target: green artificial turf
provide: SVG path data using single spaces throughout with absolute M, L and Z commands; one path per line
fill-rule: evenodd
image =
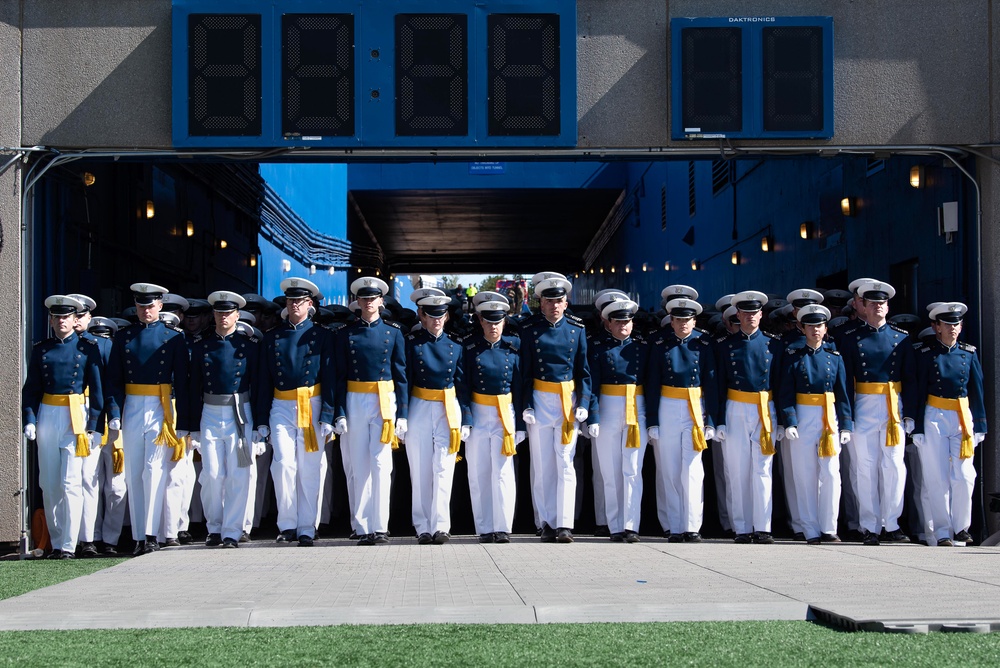
M 0 600 L 20 595 L 30 591 L 96 572 L 123 562 L 125 558 L 102 558 L 98 559 L 51 560 L 8 560 L 0 561 Z
M 679 665 L 716 666 L 929 666 L 1000 666 L 1000 634 L 979 635 L 935 633 L 923 636 L 843 632 L 807 622 L 676 623 L 363 626 L 266 628 L 228 628 L 0 632 L 0 665 L 95 666 L 99 665 L 226 666 L 308 666 L 312 665 L 361 666 L 460 666 L 533 668 L 537 666 L 656 666 Z

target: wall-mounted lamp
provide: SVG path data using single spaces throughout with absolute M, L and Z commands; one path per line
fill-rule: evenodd
M 224 239 L 219 239 L 219 240 L 218 244 L 220 249 L 224 249 L 227 248 L 228 244 L 226 240 Z
M 594 267 L 590 268 L 590 274 L 594 274 L 594 268 L 592 268 Z
M 615 273 L 616 269 L 614 265 L 613 264 L 610 268 L 610 273 Z
M 361 267 L 359 267 L 357 268 L 357 272 L 358 274 L 362 273 L 362 271 Z
M 84 172 L 81 176 L 82 182 L 87 187 L 93 186 L 96 181 L 96 177 L 92 173 L 88 172 Z
M 281 263 L 282 273 L 286 273 L 290 272 L 291 266 L 290 260 L 286 259 L 283 259 Z
M 155 206 L 153 200 L 146 200 L 146 218 L 150 219 L 154 218 L 155 214 Z
M 642 265 L 642 270 L 643 272 L 647 272 L 648 270 L 648 264 L 644 262 Z
M 773 249 L 773 238 L 769 235 L 764 235 L 761 239 L 760 245 L 762 252 L 771 252 Z
M 813 221 L 806 221 L 801 223 L 799 232 L 801 239 L 811 239 L 815 237 L 815 227 Z
M 330 276 L 334 275 L 335 271 L 335 267 L 331 266 L 328 268 L 328 272 Z
M 256 254 L 251 253 L 249 256 L 249 266 L 252 267 L 256 267 L 257 263 L 257 258 Z
M 381 276 L 381 273 L 379 269 L 376 269 L 375 274 L 377 276 Z
M 309 275 L 314 275 L 316 272 L 316 265 L 312 263 L 309 267 Z
M 856 207 L 855 199 L 850 197 L 846 197 L 841 200 L 841 206 L 842 214 L 847 217 L 851 217 L 855 215 Z
M 604 273 L 604 269 L 602 266 L 599 270 L 599 273 L 602 274 Z
M 698 271 L 700 270 L 702 265 L 700 261 L 696 259 L 693 259 L 690 266 L 692 271 Z
M 192 220 L 186 220 L 186 228 L 185 232 L 187 237 L 192 237 L 194 234 L 194 224 Z
M 918 189 L 923 188 L 926 182 L 925 169 L 923 166 L 915 165 L 910 168 L 909 177 L 909 182 L 912 187 Z
M 626 265 L 625 268 L 625 273 L 630 273 L 630 265 Z
M 740 265 L 742 257 L 740 251 L 737 250 L 732 252 L 731 257 L 731 263 L 734 265 Z
M 664 269 L 665 271 L 669 271 L 671 270 L 671 266 L 669 261 L 666 261 L 664 264 Z

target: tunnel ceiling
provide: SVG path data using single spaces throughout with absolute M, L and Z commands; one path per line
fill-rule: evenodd
M 351 190 L 357 209 L 382 248 L 390 270 L 396 273 L 529 273 L 545 270 L 568 272 L 581 269 L 584 252 L 623 192 L 619 189 L 491 189 L 482 190 Z

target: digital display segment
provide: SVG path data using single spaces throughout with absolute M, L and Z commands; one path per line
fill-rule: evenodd
M 808 26 L 788 26 L 762 29 L 763 47 L 763 97 L 764 103 L 763 126 L 766 131 L 817 131 L 823 128 L 824 91 L 823 86 L 823 32 L 821 28 Z
M 188 18 L 189 41 L 188 98 L 188 132 L 194 136 L 256 136 L 262 134 L 261 16 L 256 14 L 191 14 Z
M 683 114 L 682 121 L 685 129 L 692 129 L 704 133 L 741 131 L 743 127 L 743 95 L 742 30 L 738 28 L 690 28 L 682 31 Z
M 560 45 L 559 14 L 489 14 L 487 21 L 487 40 L 488 131 L 491 136 L 557 135 L 560 131 Z
M 464 14 L 397 14 L 395 20 L 395 129 L 398 136 L 463 136 L 468 134 L 468 17 Z

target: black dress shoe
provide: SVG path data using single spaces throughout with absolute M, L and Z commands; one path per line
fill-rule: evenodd
M 556 542 L 563 543 L 570 543 L 574 541 L 574 538 L 572 532 L 569 528 L 562 527 L 562 528 L 557 529 L 556 536 Z
M 62 551 L 59 555 L 59 560 L 70 560 L 76 558 L 74 553 L 66 551 Z
M 350 540 L 357 540 L 360 538 L 359 533 L 358 535 L 356 531 L 352 531 L 349 537 L 347 538 Z
M 684 542 L 691 543 L 699 543 L 703 541 L 703 540 L 699 532 L 685 532 L 683 535 Z
M 869 546 L 876 546 L 880 545 L 879 535 L 873 532 L 865 531 L 863 535 L 863 544 Z
M 220 533 L 209 533 L 204 544 L 208 547 L 213 547 L 221 545 L 223 541 Z
M 182 546 L 178 538 L 169 538 L 164 542 L 163 547 L 167 548 L 172 547 L 177 547 Z
M 433 534 L 432 540 L 434 544 L 438 545 L 442 545 L 450 541 L 450 533 L 443 531 L 438 531 Z
M 139 556 L 145 554 L 145 541 L 137 541 L 133 550 L 132 555 L 134 557 Z
M 608 525 L 598 525 L 595 527 L 594 536 L 597 537 L 606 537 L 610 536 L 610 531 Z
M 615 532 L 610 535 L 610 542 L 625 543 L 625 536 L 624 532 Z
M 80 544 L 80 556 L 83 558 L 93 558 L 99 556 L 98 550 L 94 543 L 90 542 Z
M 155 536 L 151 536 L 147 535 L 145 542 L 145 549 L 147 554 L 151 552 L 159 551 L 160 547 Z
M 189 532 L 185 531 L 179 531 L 177 537 L 177 541 L 182 545 L 191 544 L 194 540 L 193 536 Z
M 417 540 L 418 545 L 426 545 L 433 544 L 433 538 L 430 533 L 425 533 L 418 534 Z
M 543 524 L 540 535 L 541 542 L 545 543 L 549 543 L 556 542 L 556 531 L 550 527 L 546 524 Z
M 953 547 L 954 545 L 953 541 L 948 538 L 942 538 L 937 541 L 937 547 Z
M 112 557 L 118 555 L 117 547 L 118 546 L 106 543 L 103 543 L 98 547 L 100 555 Z
M 223 540 L 221 544 L 223 548 L 234 549 L 239 547 L 239 540 L 229 537 L 228 537 Z
M 761 532 L 763 531 L 754 533 L 754 542 L 758 544 L 773 544 L 774 540 L 772 536 L 769 532 Z
M 506 532 L 494 532 L 494 542 L 502 544 L 510 543 L 510 535 Z
M 624 532 L 625 536 L 625 542 L 630 543 L 636 543 L 640 542 L 640 538 L 636 531 L 627 530 Z
M 390 543 L 388 534 L 384 532 L 376 532 L 374 535 L 374 540 L 375 544 L 386 544 Z
M 805 536 L 803 532 L 795 532 L 793 535 L 793 540 L 796 541 L 803 542 L 807 542 L 806 536 Z
M 494 543 L 496 538 L 494 533 L 485 533 L 479 535 L 479 543 Z
M 53 549 L 50 553 L 46 558 L 48 559 L 55 560 L 61 559 L 62 551 L 61 549 Z
M 679 543 L 684 542 L 683 534 L 677 533 L 671 533 L 667 538 L 667 543 Z
M 276 538 L 276 543 L 288 543 L 292 542 L 296 540 L 296 533 L 294 529 L 282 530 Z
M 360 546 L 370 546 L 375 545 L 375 534 L 365 534 L 360 536 L 357 544 Z
M 820 541 L 824 543 L 838 543 L 842 542 L 837 534 L 829 533 L 824 533 L 820 535 Z
M 815 536 L 817 537 L 807 538 L 806 540 L 806 544 L 809 545 L 817 545 L 821 543 L 821 540 L 819 536 Z
M 751 534 L 737 534 L 734 538 L 734 543 L 739 544 L 750 544 L 752 541 Z
M 240 543 L 248 543 L 253 541 L 247 531 L 243 531 L 238 541 Z
M 966 530 L 962 530 L 955 534 L 954 539 L 959 542 L 964 542 L 966 546 L 970 546 L 974 544 L 974 540 L 970 533 Z
M 314 546 L 314 539 L 312 536 L 304 535 L 300 535 L 297 540 L 300 547 L 310 547 Z
M 909 543 L 910 541 L 909 537 L 900 529 L 897 529 L 893 531 L 886 531 L 884 537 L 887 542 L 900 543 Z

